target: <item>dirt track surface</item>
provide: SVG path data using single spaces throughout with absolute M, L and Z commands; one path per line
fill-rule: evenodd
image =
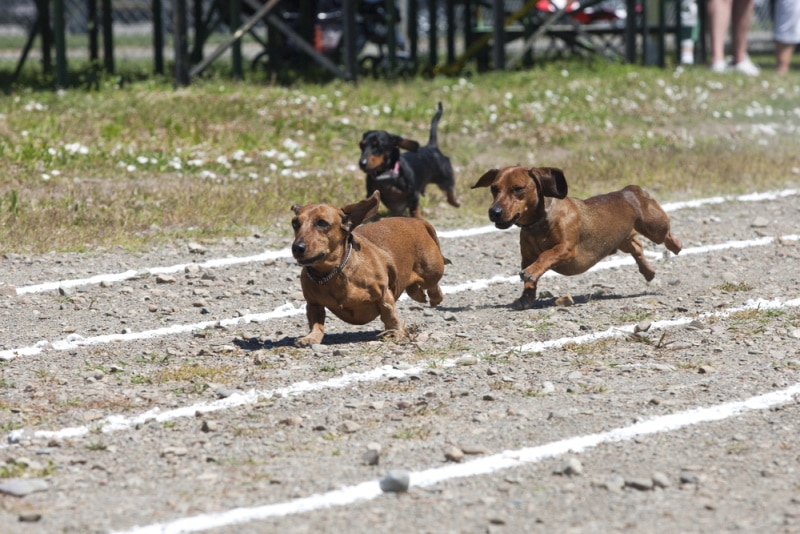
M 290 245 L 265 238 L 215 244 L 193 253 L 187 243 L 141 255 L 104 254 L 9 257 L 1 260 L 5 283 L 18 288 L 0 299 L 0 349 L 7 361 L 0 363 L 0 423 L 7 439 L 0 451 L 0 471 L 20 478 L 44 480 L 43 489 L 22 497 L 0 494 L 0 531 L 30 533 L 119 531 L 206 514 L 287 502 L 328 492 L 379 479 L 391 468 L 412 472 L 409 492 L 215 528 L 211 532 L 366 532 L 393 530 L 413 532 L 726 532 L 731 531 L 800 532 L 800 402 L 793 396 L 766 409 L 554 455 L 476 476 L 458 476 L 428 485 L 414 485 L 421 471 L 484 461 L 496 454 L 622 428 L 653 418 L 726 403 L 792 387 L 800 381 L 799 195 L 766 201 L 721 203 L 671 211 L 673 233 L 683 242 L 684 252 L 667 260 L 653 259 L 657 279 L 647 284 L 632 264 L 571 277 L 547 276 L 540 281 L 541 307 L 517 313 L 507 306 L 521 292 L 517 230 L 441 239 L 444 254 L 453 261 L 442 281 L 448 294 L 436 310 L 404 299 L 398 311 L 414 333 L 409 343 L 378 342 L 379 321 L 358 328 L 330 316 L 323 346 L 295 350 L 293 340 L 308 333 L 295 263 L 286 256 L 216 268 L 195 267 L 164 275 L 148 274 L 147 268 L 258 254 Z M 140 274 L 124 281 L 25 293 L 27 285 L 131 270 Z M 371 443 L 380 446 L 379 464 L 369 466 L 363 459 Z M 466 453 L 460 464 L 445 458 L 453 446 Z M 710 246 L 744 240 L 743 247 L 711 250 Z M 558 307 L 554 299 L 570 295 L 576 304 Z M 278 309 L 286 316 L 265 319 L 257 315 Z M 752 304 L 755 298 L 773 302 L 773 309 Z M 205 324 L 172 334 L 163 329 Z M 663 248 L 647 242 L 647 250 L 661 255 Z M 564 472 L 571 460 L 580 473 Z M 117 342 L 100 337 L 122 333 Z M 473 282 L 495 278 L 479 288 Z

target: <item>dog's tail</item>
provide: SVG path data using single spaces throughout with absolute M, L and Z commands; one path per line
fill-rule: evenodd
M 432 120 L 431 125 L 429 138 L 428 143 L 428 147 L 434 148 L 438 148 L 438 141 L 437 137 L 438 123 L 443 113 L 443 108 L 441 102 L 438 102 L 437 111 Z

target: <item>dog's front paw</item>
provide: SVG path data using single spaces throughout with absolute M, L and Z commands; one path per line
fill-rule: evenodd
M 314 344 L 317 344 L 321 342 L 321 340 L 317 340 L 310 337 L 309 335 L 305 337 L 296 339 L 294 345 L 299 348 L 305 348 L 309 347 Z
M 538 279 L 529 273 L 525 270 L 520 270 L 519 273 L 520 279 L 524 282 L 531 284 L 536 284 Z

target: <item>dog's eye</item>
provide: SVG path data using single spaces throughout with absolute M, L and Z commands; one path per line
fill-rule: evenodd
M 525 188 L 526 187 L 520 186 L 516 186 L 512 189 L 513 193 L 517 194 L 523 192 Z
M 301 227 L 300 223 L 297 219 L 293 219 L 291 222 L 292 228 L 296 231 Z
M 316 226 L 321 229 L 327 229 L 330 225 L 331 224 L 326 221 L 321 219 L 317 221 Z
M 495 186 L 492 186 L 490 189 L 492 195 L 495 196 L 499 193 L 499 188 Z

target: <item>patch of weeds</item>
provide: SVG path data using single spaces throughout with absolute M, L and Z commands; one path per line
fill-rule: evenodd
M 336 440 L 339 436 L 335 433 L 331 432 L 326 432 L 320 435 L 323 440 L 330 441 Z
M 534 332 L 538 334 L 546 334 L 555 327 L 555 323 L 550 321 L 550 316 L 544 316 L 532 322 L 527 320 L 523 322 L 523 328 Z
M 137 363 L 162 364 L 166 364 L 168 361 L 168 355 L 163 355 L 151 353 L 147 354 L 143 354 L 137 357 Z
M 5 478 L 17 478 L 22 476 L 25 472 L 28 467 L 24 464 L 12 463 L 0 467 L 0 479 Z
M 328 364 L 323 364 L 318 370 L 322 373 L 330 373 L 332 374 L 337 372 L 338 370 L 334 365 Z
M 137 374 L 130 377 L 131 384 L 136 385 L 148 385 L 153 383 L 152 379 L 146 376 Z
M 651 312 L 641 311 L 634 311 L 632 312 L 627 312 L 620 314 L 616 322 L 627 323 L 638 323 L 646 319 L 650 319 L 654 316 Z
M 88 450 L 93 451 L 103 451 L 107 450 L 107 445 L 101 442 L 93 442 L 88 444 L 84 447 Z
M 5 378 L 1 378 L 3 379 L 0 379 L 0 388 L 6 388 L 11 389 L 16 388 L 16 384 L 12 382 L 8 382 Z
M 749 291 L 755 288 L 749 285 L 743 281 L 737 283 L 727 282 L 716 287 L 716 288 L 730 293 L 737 292 Z
M 420 425 L 421 426 L 408 427 L 400 430 L 392 434 L 392 438 L 396 439 L 411 440 L 424 440 L 428 438 L 432 430 L 428 426 Z
M 332 456 L 336 457 L 341 456 L 342 453 L 340 449 L 336 449 L 331 452 Z

